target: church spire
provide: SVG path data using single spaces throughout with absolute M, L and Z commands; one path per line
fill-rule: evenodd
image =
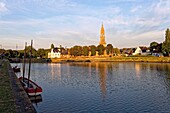
M 100 32 L 100 40 L 99 44 L 104 46 L 105 47 L 106 47 L 105 36 L 105 32 L 103 22 L 102 25 Z

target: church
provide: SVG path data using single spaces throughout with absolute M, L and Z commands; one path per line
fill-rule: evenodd
M 105 32 L 103 22 L 102 25 L 100 32 L 100 40 L 99 45 L 104 45 L 102 46 L 106 47 L 105 36 Z
M 60 58 L 65 56 L 69 56 L 70 58 L 71 54 L 70 56 L 70 51 L 68 50 L 67 54 L 63 54 L 62 49 L 63 48 L 53 48 L 52 47 L 51 52 L 48 53 L 48 58 Z M 106 48 L 107 44 L 106 46 L 105 35 L 105 31 L 103 23 L 102 24 L 100 31 L 100 38 L 99 45 L 104 45 L 102 46 Z M 106 50 L 105 48 L 104 53 L 104 54 L 102 55 L 107 56 Z M 98 51 L 96 51 L 96 55 L 94 56 L 99 56 L 98 53 Z M 89 51 L 89 56 L 91 56 L 91 51 Z

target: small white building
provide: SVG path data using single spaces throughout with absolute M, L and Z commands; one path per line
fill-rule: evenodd
M 131 55 L 141 55 L 142 53 L 142 49 L 141 51 L 140 47 L 137 47 L 137 48 L 133 54 Z
M 59 48 L 55 48 L 51 49 L 51 51 L 52 52 L 48 53 L 48 58 L 61 58 L 61 49 Z

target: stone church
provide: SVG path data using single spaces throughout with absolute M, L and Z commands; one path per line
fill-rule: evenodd
M 105 36 L 105 32 L 104 27 L 102 22 L 102 26 L 100 32 L 100 40 L 99 44 L 104 46 L 105 47 L 106 47 Z

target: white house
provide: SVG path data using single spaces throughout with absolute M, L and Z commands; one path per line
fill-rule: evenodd
M 51 49 L 51 51 L 52 52 L 48 53 L 48 58 L 61 58 L 61 49 L 59 48 L 55 48 Z
M 141 51 L 140 47 L 137 47 L 137 48 L 133 54 L 134 55 L 141 55 L 142 53 L 142 49 Z

